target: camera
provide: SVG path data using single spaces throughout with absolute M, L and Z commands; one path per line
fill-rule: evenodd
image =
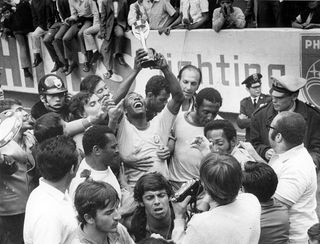
M 191 200 L 188 202 L 191 203 L 196 202 L 197 198 L 198 195 L 203 191 L 203 187 L 199 179 L 192 179 L 183 184 L 181 188 L 176 192 L 171 200 L 176 202 L 180 202 L 184 200 L 186 197 L 190 195 L 191 196 Z

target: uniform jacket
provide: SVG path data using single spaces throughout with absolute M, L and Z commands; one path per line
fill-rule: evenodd
M 258 99 L 256 107 L 255 108 L 251 98 L 252 97 L 247 97 L 241 100 L 240 105 L 240 114 L 243 114 L 247 116 L 249 118 L 247 119 L 241 119 L 237 118 L 237 123 L 240 129 L 246 129 L 246 141 L 249 141 L 250 139 L 250 124 L 252 115 L 255 110 L 268 103 L 271 101 L 271 96 L 269 95 L 261 94 Z
M 101 36 L 105 39 L 109 41 L 111 37 L 113 32 L 113 28 L 115 24 L 117 24 L 121 26 L 125 30 L 126 30 L 127 22 L 128 9 L 127 2 L 126 0 L 119 0 L 118 3 L 118 15 L 117 20 L 115 23 L 114 10 L 113 1 L 111 0 L 103 0 L 101 6 L 101 17 L 100 28 Z
M 265 125 L 270 125 L 273 119 L 277 115 L 277 111 L 274 108 L 272 103 L 269 103 L 254 112 L 251 122 L 250 132 L 250 136 L 251 142 L 260 156 L 264 158 L 266 151 L 271 148 L 269 143 L 268 136 L 268 130 Z M 309 105 L 298 100 L 296 100 L 296 106 L 294 112 L 301 114 L 305 118 L 307 127 L 304 139 L 304 145 L 308 150 L 316 164 L 319 166 L 320 158 L 320 112 L 315 108 Z

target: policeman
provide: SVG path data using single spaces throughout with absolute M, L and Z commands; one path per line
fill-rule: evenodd
M 31 113 L 32 117 L 36 119 L 49 112 L 55 112 L 61 114 L 62 118 L 66 121 L 68 121 L 68 111 L 67 107 L 68 97 L 68 92 L 66 88 L 62 79 L 58 76 L 54 74 L 47 74 L 40 79 L 38 86 L 38 92 L 40 96 L 40 101 L 33 105 L 31 109 Z
M 269 143 L 268 134 L 272 120 L 277 114 L 283 111 L 292 111 L 301 114 L 305 119 L 307 124 L 307 128 L 304 140 L 304 145 L 308 150 L 317 166 L 319 166 L 320 154 L 320 132 L 319 128 L 320 122 L 320 112 L 315 108 L 303 102 L 298 99 L 299 90 L 305 86 L 306 80 L 302 78 L 289 76 L 285 75 L 280 77 L 271 77 L 272 83 L 272 88 L 269 90 L 272 98 L 272 102 L 260 108 L 254 112 L 251 120 L 250 135 L 251 142 L 259 154 L 268 161 L 273 156 L 274 152 Z M 283 130 L 283 128 L 275 128 L 275 130 Z
M 246 129 L 246 141 L 250 141 L 250 123 L 253 112 L 258 108 L 262 106 L 271 101 L 271 97 L 270 95 L 266 95 L 261 93 L 261 81 L 262 75 L 259 73 L 255 73 L 246 78 L 242 83 L 242 84 L 246 85 L 246 88 L 250 95 L 250 96 L 245 98 L 241 100 L 240 105 L 240 113 L 237 119 L 237 123 L 240 129 Z

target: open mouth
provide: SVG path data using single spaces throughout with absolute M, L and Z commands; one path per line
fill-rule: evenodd
M 139 101 L 133 104 L 135 105 L 132 107 L 137 108 L 142 108 L 143 106 L 142 102 Z
M 163 208 L 155 208 L 154 211 L 155 213 L 160 214 L 164 211 Z

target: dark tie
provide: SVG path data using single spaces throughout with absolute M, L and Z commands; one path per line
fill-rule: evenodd
M 254 102 L 253 103 L 255 109 L 257 105 L 257 98 L 254 98 Z

